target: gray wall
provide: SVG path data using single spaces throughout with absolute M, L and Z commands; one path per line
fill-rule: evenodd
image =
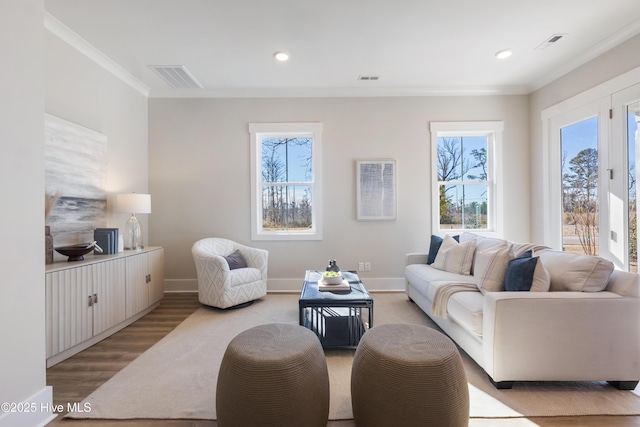
M 506 217 L 504 235 L 514 241 L 526 241 L 529 237 L 529 197 L 528 98 L 524 96 L 486 96 L 476 97 L 330 98 L 230 99 L 149 99 L 149 183 L 155 210 L 149 217 L 152 243 L 164 246 L 166 251 L 166 283 L 168 288 L 195 288 L 195 269 L 189 248 L 198 239 L 210 236 L 224 237 L 270 250 L 269 290 L 299 290 L 305 269 L 323 268 L 331 257 L 344 269 L 356 269 L 358 261 L 371 261 L 373 271 L 361 273 L 372 289 L 404 289 L 403 272 L 406 252 L 427 251 L 431 227 L 430 184 L 430 136 L 428 131 L 429 121 L 463 121 L 504 120 L 504 126 L 504 184 Z M 322 241 L 296 242 L 250 242 L 250 153 L 248 124 L 252 122 L 300 122 L 304 121 L 323 122 L 324 237 Z M 397 161 L 398 199 L 398 220 L 389 222 L 360 222 L 355 219 L 355 159 L 392 158 Z

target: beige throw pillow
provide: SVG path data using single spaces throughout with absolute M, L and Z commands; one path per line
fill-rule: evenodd
M 544 250 L 536 253 L 542 263 L 549 273 L 550 279 L 550 291 L 559 291 L 596 292 L 601 291 L 606 287 L 610 274 L 614 271 L 614 266 L 612 262 L 597 256 L 584 255 L 552 250 Z
M 539 258 L 534 272 L 533 282 L 530 291 L 533 292 L 545 292 L 549 291 L 550 287 L 550 276 L 547 270 L 542 263 Z
M 433 263 L 430 265 L 434 268 L 463 275 L 470 275 L 471 266 L 473 262 L 476 244 L 475 239 L 464 243 L 459 243 L 449 235 L 446 235 Z
M 508 264 L 512 257 L 512 244 L 505 242 L 504 243 L 482 250 L 476 251 L 474 265 L 474 276 L 477 287 L 484 294 L 487 292 L 499 292 L 505 290 L 504 280 Z

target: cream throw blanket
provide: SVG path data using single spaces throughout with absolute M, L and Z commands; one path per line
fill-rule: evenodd
M 446 283 L 437 287 L 435 292 L 431 310 L 433 315 L 447 319 L 447 307 L 449 299 L 452 295 L 458 292 L 480 292 L 475 283 Z

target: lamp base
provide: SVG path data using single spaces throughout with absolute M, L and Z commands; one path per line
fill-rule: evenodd
M 141 226 L 138 220 L 135 216 L 133 213 L 125 225 L 124 232 L 124 250 L 139 250 L 143 249 L 142 238 L 142 231 Z

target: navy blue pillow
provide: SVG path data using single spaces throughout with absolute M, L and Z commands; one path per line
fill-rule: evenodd
M 505 291 L 530 291 L 533 283 L 535 268 L 536 268 L 539 257 L 532 257 L 532 251 L 530 249 L 509 262 L 507 268 L 505 276 Z
M 241 268 L 245 268 L 247 267 L 247 263 L 239 252 L 240 251 L 235 251 L 235 252 L 229 255 L 224 257 L 229 265 L 230 270 Z
M 432 264 L 435 260 L 438 251 L 444 239 L 435 235 L 431 235 L 431 239 L 427 262 L 428 265 Z M 451 236 L 459 243 L 459 235 L 455 235 L 457 236 Z

